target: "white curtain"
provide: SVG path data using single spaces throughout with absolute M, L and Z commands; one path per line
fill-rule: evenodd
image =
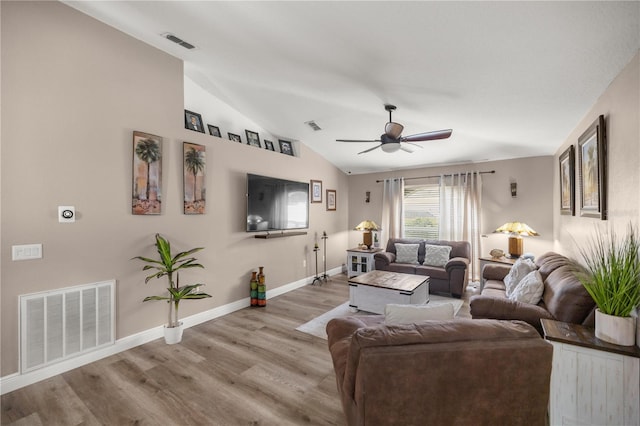
M 395 179 L 384 179 L 382 219 L 381 225 L 384 244 L 386 244 L 382 246 L 384 249 L 389 238 L 401 238 L 403 233 L 404 223 L 403 205 L 404 193 L 404 178 L 397 178 Z
M 479 281 L 481 272 L 478 257 L 481 252 L 480 242 L 481 234 L 481 213 L 482 181 L 480 172 L 468 172 L 449 175 L 442 175 L 440 181 L 440 239 L 455 241 L 469 241 L 471 245 L 471 253 L 469 277 L 472 281 Z

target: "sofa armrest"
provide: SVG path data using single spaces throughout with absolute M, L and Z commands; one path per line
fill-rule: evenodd
M 495 280 L 502 281 L 508 274 L 511 269 L 511 266 L 499 264 L 486 264 L 483 268 L 482 275 L 485 280 Z
M 393 252 L 380 252 L 379 253 L 375 253 L 374 258 L 375 264 L 375 268 L 379 270 L 384 270 L 388 269 L 389 265 L 394 262 L 395 262 L 396 256 Z
M 449 259 L 449 260 L 445 265 L 445 270 L 449 273 L 454 269 L 464 269 L 468 268 L 469 263 L 469 259 L 461 257 L 456 257 Z
M 542 327 L 540 321 L 541 318 L 554 319 L 552 315 L 545 309 L 538 305 L 528 304 L 508 299 L 489 296 L 477 295 L 470 298 L 470 312 L 473 319 L 521 320 L 533 326 L 542 334 Z

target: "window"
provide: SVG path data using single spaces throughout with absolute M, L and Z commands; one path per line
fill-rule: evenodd
M 440 213 L 440 188 L 439 183 L 431 183 L 433 184 L 413 185 L 405 185 L 404 194 L 404 236 L 407 238 L 439 239 Z

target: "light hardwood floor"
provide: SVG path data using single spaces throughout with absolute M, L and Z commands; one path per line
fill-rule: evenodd
M 306 286 L 270 300 L 266 308 L 247 308 L 185 330 L 182 344 L 167 345 L 160 339 L 1 396 L 1 425 L 31 425 L 344 425 L 344 420 L 338 396 L 332 364 L 325 340 L 297 331 L 296 327 L 348 300 L 347 275 L 338 275 L 320 286 Z M 468 302 L 466 297 L 459 316 L 468 317 Z M 466 294 L 475 292 L 470 286 Z

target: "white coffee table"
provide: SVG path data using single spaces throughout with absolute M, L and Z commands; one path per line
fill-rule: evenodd
M 375 270 L 349 279 L 349 288 L 350 298 L 349 305 L 353 312 L 359 310 L 380 314 L 384 313 L 386 304 L 425 304 L 429 299 L 429 277 L 427 276 Z

